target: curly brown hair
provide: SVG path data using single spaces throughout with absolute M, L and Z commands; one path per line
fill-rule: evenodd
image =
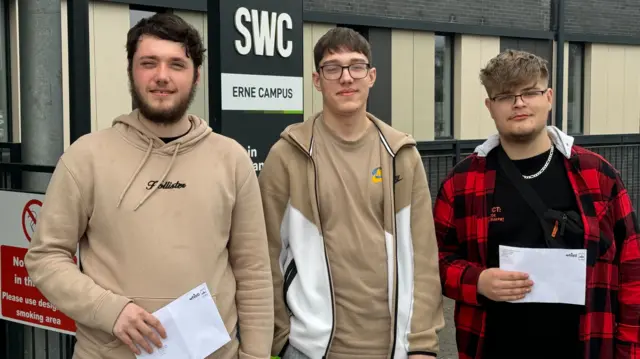
M 485 88 L 489 96 L 494 96 L 497 94 L 513 91 L 516 87 L 531 84 L 536 84 L 541 81 L 549 82 L 548 61 L 534 54 L 525 51 L 508 49 L 495 57 L 489 61 L 485 68 L 480 71 L 480 81 Z
M 205 50 L 202 39 L 198 31 L 179 16 L 171 13 L 157 13 L 150 17 L 142 19 L 128 31 L 126 45 L 128 64 L 128 71 L 131 75 L 132 67 L 132 60 L 137 49 L 140 38 L 144 35 L 149 35 L 163 40 L 167 40 L 183 44 L 185 48 L 186 56 L 192 59 L 195 73 L 203 63 Z

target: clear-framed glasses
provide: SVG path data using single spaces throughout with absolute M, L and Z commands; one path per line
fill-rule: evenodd
M 333 64 L 320 66 L 320 71 L 326 80 L 337 80 L 341 78 L 344 71 L 344 69 L 348 69 L 349 75 L 354 79 L 361 79 L 367 76 L 370 68 L 370 65 L 366 63 L 356 63 L 346 66 Z
M 515 104 L 519 96 L 525 103 L 540 97 L 548 91 L 548 88 L 543 90 L 528 90 L 518 95 L 514 94 L 503 94 L 492 97 L 491 100 L 498 103 L 505 104 Z

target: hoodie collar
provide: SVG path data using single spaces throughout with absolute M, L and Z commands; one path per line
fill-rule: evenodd
M 315 121 L 322 119 L 323 112 L 321 111 L 313 115 L 303 122 L 290 125 L 281 133 L 280 137 L 296 145 L 304 152 L 308 155 L 312 155 L 313 151 Z M 416 142 L 411 136 L 395 129 L 376 117 L 372 114 L 367 112 L 365 116 L 376 126 L 382 143 L 385 147 L 388 153 L 394 158 L 400 149 L 406 146 L 415 146 Z
M 112 125 L 122 136 L 128 143 L 144 151 L 144 155 L 137 168 L 131 176 L 119 198 L 116 207 L 119 207 L 126 194 L 136 178 L 143 168 L 152 154 L 164 156 L 172 156 L 164 172 L 159 178 L 158 183 L 162 183 L 166 178 L 172 168 L 177 156 L 191 149 L 209 135 L 212 131 L 206 122 L 202 119 L 192 115 L 187 115 L 191 125 L 190 130 L 183 136 L 175 140 L 165 144 L 158 136 L 153 133 L 140 121 L 141 115 L 137 109 L 128 114 L 119 116 L 113 121 Z M 154 186 L 139 202 L 134 209 L 135 212 L 160 186 Z
M 144 116 L 136 109 L 130 113 L 119 116 L 113 120 L 112 125 L 124 137 L 126 141 L 138 148 L 146 151 L 150 146 L 153 153 L 163 155 L 172 156 L 177 149 L 179 154 L 189 150 L 212 132 L 212 130 L 204 120 L 192 115 L 188 115 L 188 119 L 191 123 L 191 128 L 185 135 L 174 141 L 166 143 L 146 127 L 140 119 Z
M 570 159 L 572 147 L 574 143 L 574 138 L 566 134 L 556 127 L 554 126 L 547 126 L 546 128 L 547 132 L 555 147 L 568 159 Z M 490 151 L 497 147 L 500 143 L 499 134 L 494 134 L 481 144 L 476 147 L 474 151 L 479 157 L 486 157 Z

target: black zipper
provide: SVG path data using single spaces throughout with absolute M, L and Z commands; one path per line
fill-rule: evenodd
M 394 318 L 393 339 L 390 358 L 391 359 L 395 358 L 395 349 L 397 344 L 397 340 L 398 302 L 399 281 L 398 268 L 398 243 L 397 232 L 396 209 L 395 201 L 396 187 L 396 158 L 394 155 L 392 158 L 392 201 L 391 199 L 393 221 L 394 225 L 394 241 L 395 253 L 394 257 L 395 265 L 394 271 L 395 277 L 395 283 Z
M 292 259 L 292 260 L 285 270 L 283 289 L 284 301 L 286 307 L 289 312 L 290 314 L 291 312 L 290 307 L 289 307 L 287 299 L 287 293 L 289 288 L 297 274 L 297 267 L 294 259 Z

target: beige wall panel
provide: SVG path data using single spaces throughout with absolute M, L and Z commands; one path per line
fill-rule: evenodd
M 195 96 L 188 112 L 207 120 L 208 123 L 208 73 L 207 58 L 205 57 L 201 71 L 201 76 Z M 181 17 L 198 31 L 203 40 L 205 48 L 207 48 L 207 24 L 206 13 L 189 11 L 174 11 L 175 14 Z M 204 56 L 211 52 L 207 51 Z
M 485 89 L 480 83 L 479 78 L 480 69 L 484 67 L 488 61 L 500 52 L 500 39 L 496 37 L 463 35 L 456 36 L 454 58 L 454 133 L 456 139 L 483 139 L 496 132 L 495 125 L 484 103 L 487 96 Z
M 322 97 L 320 92 L 316 90 L 313 85 L 312 76 L 315 71 L 315 66 L 314 61 L 313 50 L 316 43 L 325 33 L 335 26 L 334 24 L 306 23 L 303 26 L 303 56 L 304 68 L 303 80 L 304 92 L 303 96 L 304 102 L 303 108 L 305 120 L 315 113 L 322 110 Z
M 435 42 L 433 33 L 405 30 L 394 30 L 392 32 L 392 123 L 394 128 L 410 134 L 420 141 L 434 140 L 434 91 Z
M 303 89 L 303 118 L 306 119 L 313 113 L 313 94 L 315 90 L 312 83 L 313 63 L 313 29 L 314 23 L 304 23 L 303 26 Z
M 391 36 L 391 45 L 392 51 L 391 68 L 392 78 L 391 89 L 392 121 L 393 127 L 400 131 L 413 134 L 414 126 L 414 93 L 413 89 L 414 85 L 414 32 L 410 30 L 399 30 L 393 29 Z
M 623 133 L 640 133 L 640 46 L 627 46 L 625 49 L 624 74 L 624 108 L 623 117 L 624 121 L 623 128 Z
M 8 29 L 11 41 L 10 42 L 11 80 L 11 92 L 12 96 L 10 100 L 12 105 L 12 118 L 10 119 L 12 122 L 13 142 L 21 142 L 21 124 L 20 120 L 21 116 L 20 99 L 20 72 L 19 49 L 19 41 L 18 6 L 18 0 L 12 0 L 9 4 L 9 27 Z
M 127 33 L 130 27 L 129 5 L 93 1 L 90 6 L 89 12 L 90 22 L 91 87 L 92 115 L 92 131 L 110 127 L 114 118 L 132 110 L 131 97 L 129 92 L 126 51 L 125 47 Z
M 586 46 L 585 53 L 585 134 L 603 134 L 636 133 L 640 131 L 640 71 L 637 66 L 640 62 L 640 46 L 633 46 L 598 44 L 591 44 Z

